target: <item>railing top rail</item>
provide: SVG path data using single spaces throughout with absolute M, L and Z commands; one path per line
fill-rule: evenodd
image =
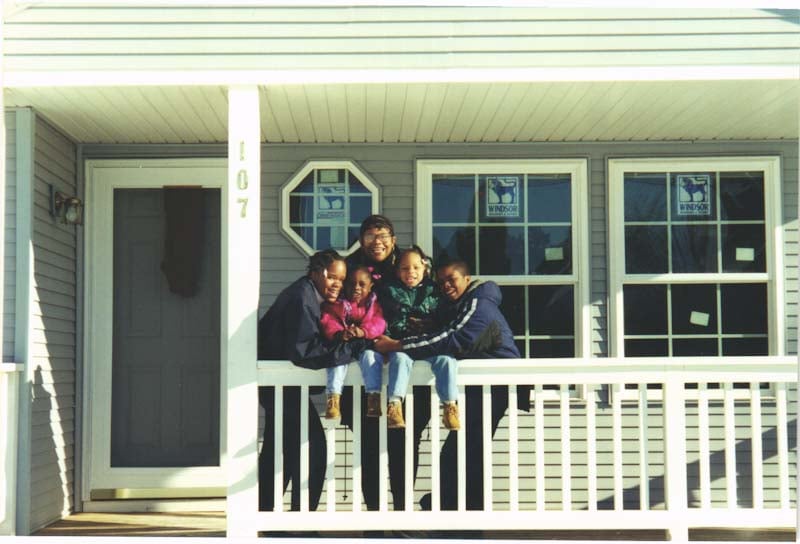
M 24 364 L 20 363 L 0 362 L 0 373 L 7 373 L 22 372 L 24 368 Z
M 500 385 L 523 384 L 530 385 L 571 384 L 662 383 L 677 381 L 687 383 L 742 382 L 796 382 L 798 374 L 798 356 L 756 356 L 752 357 L 597 358 L 496 359 L 460 360 L 458 375 L 459 385 Z M 258 385 L 325 385 L 325 372 L 302 369 L 287 361 L 258 361 Z M 432 383 L 431 373 L 422 365 L 416 365 L 411 377 L 412 384 L 423 385 Z M 359 371 L 348 372 L 347 384 L 361 384 Z

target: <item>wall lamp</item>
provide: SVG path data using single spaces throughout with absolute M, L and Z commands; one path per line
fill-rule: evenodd
M 53 218 L 60 219 L 63 224 L 77 225 L 81 225 L 83 218 L 83 204 L 81 200 L 75 196 L 71 197 L 67 196 L 59 191 L 55 190 L 54 186 L 50 184 L 50 213 Z

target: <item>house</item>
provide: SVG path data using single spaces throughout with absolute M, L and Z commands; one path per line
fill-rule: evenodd
M 256 363 L 255 322 L 281 289 L 304 272 L 309 252 L 328 246 L 351 252 L 361 218 L 374 211 L 393 218 L 399 243 L 468 260 L 477 276 L 497 280 L 524 360 L 509 363 L 502 378 L 487 364 L 465 363 L 462 385 L 535 383 L 531 413 L 510 413 L 487 480 L 487 510 L 461 520 L 479 527 L 569 524 L 584 509 L 598 527 L 659 526 L 664 503 L 678 538 L 688 524 L 793 526 L 796 507 L 796 386 L 798 290 L 798 98 L 800 90 L 800 12 L 795 9 L 661 9 L 541 8 L 522 2 L 454 2 L 240 1 L 232 2 L 20 0 L 4 2 L 1 33 L 4 130 L 3 360 L 0 369 L 0 534 L 27 534 L 74 511 L 181 508 L 237 506 L 234 535 L 255 531 L 256 386 L 315 385 L 315 378 L 281 363 Z M 313 526 L 326 513 L 271 514 L 277 526 Z M 428 456 L 413 497 L 435 488 L 436 456 Z M 407 526 L 431 513 L 415 511 L 367 519 Z M 332 481 L 350 481 L 353 461 L 343 461 Z M 345 456 L 350 437 L 339 428 L 336 440 Z M 670 425 L 666 405 L 683 418 Z M 430 451 L 441 437 L 432 427 Z

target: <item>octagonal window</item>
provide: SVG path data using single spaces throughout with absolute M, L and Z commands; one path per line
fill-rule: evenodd
M 281 189 L 281 226 L 284 233 L 296 246 L 309 255 L 331 247 L 344 254 L 349 254 L 357 248 L 360 223 L 371 214 L 379 213 L 380 192 L 378 186 L 353 161 L 308 161 Z

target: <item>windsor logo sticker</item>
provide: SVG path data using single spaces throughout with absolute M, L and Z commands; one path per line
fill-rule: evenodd
M 677 175 L 677 214 L 687 216 L 711 216 L 711 184 L 710 175 Z
M 487 176 L 486 181 L 486 217 L 521 217 L 520 210 L 520 176 Z

